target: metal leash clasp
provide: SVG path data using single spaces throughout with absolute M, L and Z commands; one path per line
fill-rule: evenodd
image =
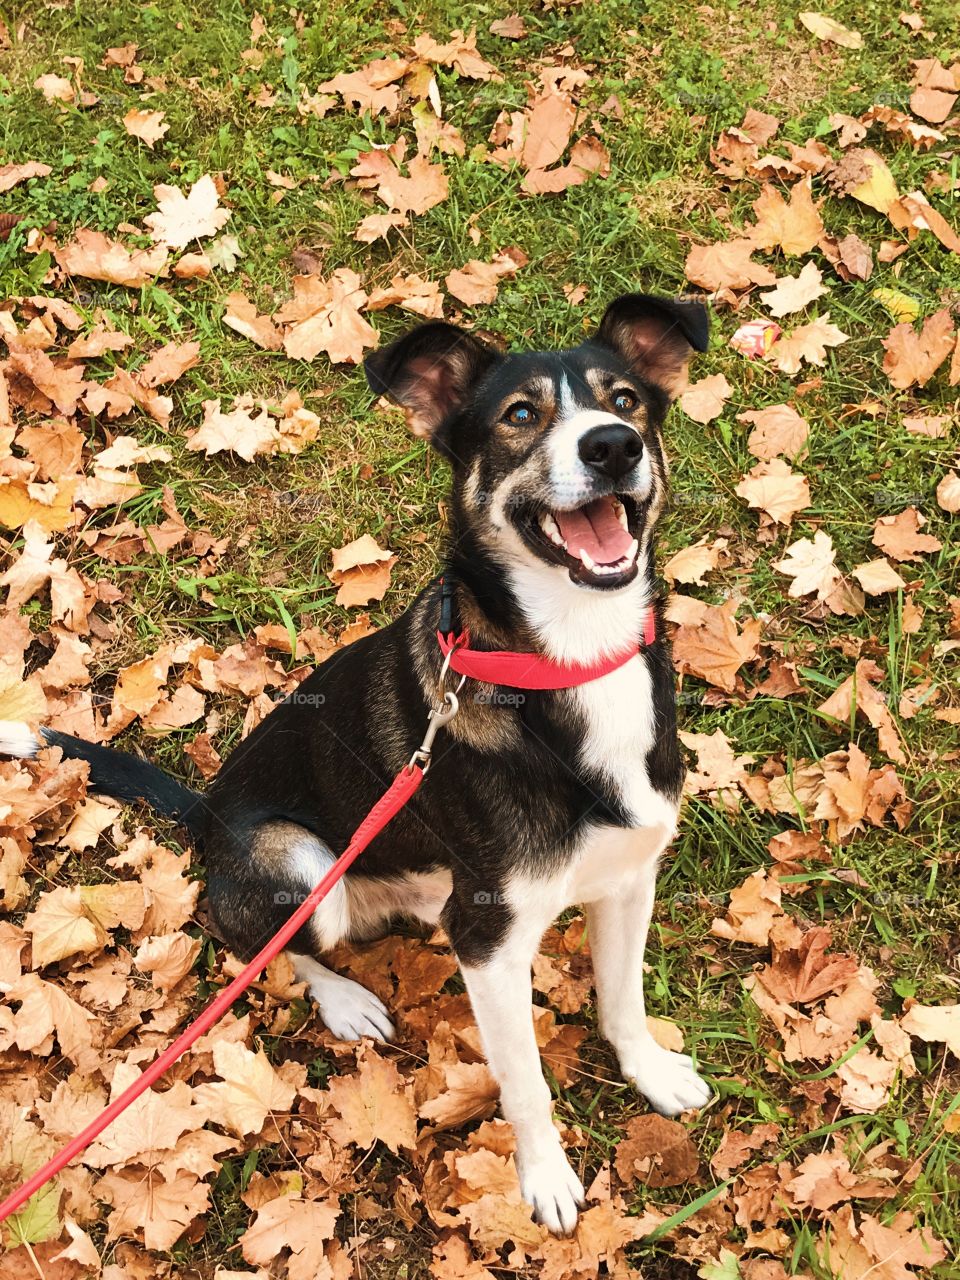
M 412 772 L 416 765 L 420 765 L 424 775 L 429 771 L 433 744 L 439 730 L 451 722 L 460 709 L 458 695 L 466 680 L 466 676 L 461 677 L 456 691 L 444 691 L 443 687 L 454 650 L 451 648 L 444 658 L 439 677 L 439 688 L 442 695 L 440 705 L 430 710 L 426 733 L 420 746 L 412 755 L 407 767 L 408 772 Z
M 459 700 L 455 692 L 447 691 L 440 706 L 430 710 L 427 729 L 420 747 L 413 753 L 408 764 L 408 772 L 412 772 L 415 766 L 419 764 L 424 774 L 429 770 L 433 743 L 439 730 L 452 721 L 459 709 Z

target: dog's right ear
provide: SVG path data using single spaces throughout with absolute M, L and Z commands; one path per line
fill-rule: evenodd
M 420 326 L 366 357 L 364 367 L 369 386 L 375 394 L 388 396 L 405 409 L 409 426 L 416 435 L 429 438 L 442 452 L 445 446 L 438 430 L 463 404 L 472 385 L 500 355 L 495 349 L 459 327 L 443 322 L 432 322 Z

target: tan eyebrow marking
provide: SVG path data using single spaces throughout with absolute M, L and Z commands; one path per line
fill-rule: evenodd
M 498 406 L 496 416 L 501 420 L 512 405 L 522 400 L 528 400 L 546 417 L 552 416 L 556 408 L 554 384 L 548 376 L 534 376 L 522 384 L 502 400 Z

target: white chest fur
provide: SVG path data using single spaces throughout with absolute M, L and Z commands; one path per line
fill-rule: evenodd
M 638 655 L 606 676 L 570 691 L 574 703 L 586 726 L 580 750 L 580 763 L 585 769 L 601 775 L 613 788 L 635 827 L 671 826 L 676 820 L 677 805 L 652 788 L 647 769 L 647 755 L 655 743 L 656 728 L 652 684 L 646 662 Z

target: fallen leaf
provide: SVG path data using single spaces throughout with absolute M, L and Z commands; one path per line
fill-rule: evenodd
M 685 265 L 685 275 L 688 280 L 711 292 L 722 289 L 745 289 L 755 285 L 771 285 L 776 283 L 776 275 L 769 267 L 752 261 L 752 254 L 757 251 L 757 244 L 750 238 L 741 238 L 707 245 L 696 246 L 689 251 Z
M 187 436 L 187 450 L 202 451 L 209 457 L 218 452 L 231 451 L 249 463 L 259 454 L 274 453 L 279 434 L 264 407 L 254 416 L 250 406 L 239 406 L 227 413 L 221 412 L 221 400 L 203 401 L 204 421 L 198 429 Z
M 840 346 L 849 339 L 837 326 L 829 323 L 829 312 L 822 317 L 800 326 L 779 338 L 769 352 L 769 358 L 781 372 L 793 375 L 799 371 L 803 362 L 819 366 L 826 363 L 826 348 Z
M 919 335 L 910 323 L 899 324 L 882 340 L 886 353 L 882 366 L 892 384 L 899 389 L 905 389 L 913 385 L 924 386 L 953 351 L 955 338 L 952 318 L 948 309 L 944 308 L 925 320 Z
M 872 595 L 884 594 L 906 588 L 906 583 L 892 567 L 887 560 L 882 558 L 854 567 L 852 574 L 866 593 Z
M 704 424 L 708 423 L 721 415 L 726 401 L 732 393 L 732 388 L 722 373 L 707 377 L 689 386 L 679 397 L 683 412 L 695 421 Z
M 919 532 L 927 520 L 915 507 L 910 507 L 897 515 L 879 517 L 875 523 L 872 541 L 882 552 L 898 562 L 919 561 L 923 555 L 941 550 L 942 543 L 931 535 Z
M 812 301 L 829 292 L 822 284 L 822 274 L 813 262 L 807 262 L 797 277 L 787 276 L 777 281 L 776 289 L 760 294 L 760 299 L 773 315 L 779 318 L 783 316 L 803 309 Z
M 778 457 L 756 464 L 735 488 L 735 492 L 746 501 L 749 507 L 762 511 L 778 524 L 789 525 L 796 514 L 810 505 L 810 493 L 807 478 L 792 471 L 788 464 Z
M 382 599 L 389 585 L 391 569 L 397 558 L 392 552 L 380 548 L 371 536 L 366 534 L 333 552 L 333 566 L 329 576 L 334 585 L 338 587 L 336 602 L 344 607 L 353 607 Z
M 811 178 L 807 176 L 792 187 L 787 202 L 777 188 L 770 184 L 765 185 L 753 206 L 757 219 L 756 225 L 748 229 L 749 238 L 755 246 L 768 250 L 779 247 L 788 256 L 796 256 L 808 252 L 817 245 L 825 232 L 822 220 L 812 197 Z
M 737 673 L 743 664 L 751 661 L 757 656 L 761 625 L 758 619 L 748 619 L 741 632 L 735 622 L 736 602 L 731 600 L 720 607 L 705 606 L 700 623 L 693 625 L 680 625 L 674 639 L 674 656 L 679 668 L 698 676 L 728 692 L 732 692 L 736 689 Z
M 157 211 L 144 217 L 144 222 L 153 241 L 166 249 L 184 249 L 194 240 L 216 234 L 230 218 L 230 211 L 220 207 L 218 191 L 212 177 L 206 174 L 194 183 L 187 195 L 179 188 L 163 184 L 155 185 L 153 194 L 158 204 Z
M 19 164 L 9 163 L 0 166 L 0 193 L 8 191 L 20 183 L 35 178 L 48 176 L 52 171 L 49 165 L 31 161 Z
M 809 432 L 806 420 L 790 405 L 780 403 L 758 410 L 748 410 L 736 416 L 738 421 L 752 423 L 754 427 L 747 441 L 747 449 L 755 457 L 764 461 L 782 455 L 792 459 L 801 455 L 805 450 Z
M 812 539 L 801 539 L 789 546 L 782 560 L 774 562 L 774 568 L 792 578 L 788 593 L 792 597 L 815 595 L 818 600 L 824 600 L 833 590 L 841 575 L 835 564 L 835 553 L 830 536 L 818 530 Z
M 161 245 L 153 249 L 128 251 L 124 246 L 99 232 L 80 228 L 76 233 L 74 240 L 54 250 L 54 256 L 59 265 L 67 274 L 137 288 L 153 281 L 165 268 L 168 256 L 166 248 Z
M 358 1054 L 358 1070 L 348 1076 L 338 1076 L 331 1079 L 328 1086 L 331 1106 L 338 1117 L 328 1122 L 327 1130 L 336 1142 L 370 1148 L 376 1140 L 382 1141 L 397 1155 L 402 1147 L 413 1152 L 416 1145 L 416 1115 L 409 1089 L 393 1062 L 380 1056 L 373 1049 L 365 1048 Z
M 164 122 L 165 113 L 161 111 L 138 110 L 134 108 L 126 113 L 123 118 L 124 128 L 128 134 L 142 140 L 151 151 L 155 145 L 169 131 L 170 125 Z
M 863 39 L 859 32 L 847 28 L 829 16 L 809 11 L 798 13 L 798 19 L 805 28 L 822 41 L 836 44 L 847 49 L 860 50 L 863 46 Z

